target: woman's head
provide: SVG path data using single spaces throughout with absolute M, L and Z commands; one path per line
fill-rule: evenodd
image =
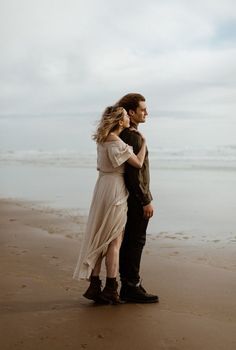
M 96 132 L 93 136 L 93 138 L 96 142 L 101 143 L 105 141 L 110 132 L 112 132 L 116 130 L 125 128 L 129 127 L 129 118 L 126 111 L 123 107 L 115 106 L 110 106 L 105 109 L 105 110 L 102 115 L 101 119 L 98 125 Z

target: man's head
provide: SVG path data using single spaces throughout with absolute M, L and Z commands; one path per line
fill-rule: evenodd
M 145 99 L 141 94 L 137 93 L 129 93 L 121 98 L 117 103 L 117 105 L 124 108 L 127 112 L 130 117 L 131 122 L 136 125 L 140 123 L 144 123 L 146 120 L 146 116 L 148 115 L 147 110 Z

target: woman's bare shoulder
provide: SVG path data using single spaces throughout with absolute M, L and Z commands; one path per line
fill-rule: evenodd
M 114 141 L 121 141 L 120 137 L 112 133 L 110 133 L 107 137 L 105 142 Z

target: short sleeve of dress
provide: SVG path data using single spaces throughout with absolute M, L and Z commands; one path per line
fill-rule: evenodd
M 113 144 L 108 147 L 108 155 L 113 167 L 115 168 L 119 166 L 128 160 L 133 153 L 133 149 L 132 146 L 130 146 L 124 143 L 120 144 Z

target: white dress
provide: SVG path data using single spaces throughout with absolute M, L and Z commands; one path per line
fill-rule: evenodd
M 97 145 L 97 167 L 99 174 L 95 187 L 91 204 L 86 229 L 82 241 L 79 257 L 73 276 L 74 279 L 89 279 L 92 271 L 100 255 L 105 256 L 109 243 L 120 235 L 124 230 L 127 218 L 127 202 L 128 192 L 125 186 L 124 179 L 124 164 L 130 157 L 133 153 L 132 147 L 126 144 L 120 139 L 115 141 L 108 141 Z

